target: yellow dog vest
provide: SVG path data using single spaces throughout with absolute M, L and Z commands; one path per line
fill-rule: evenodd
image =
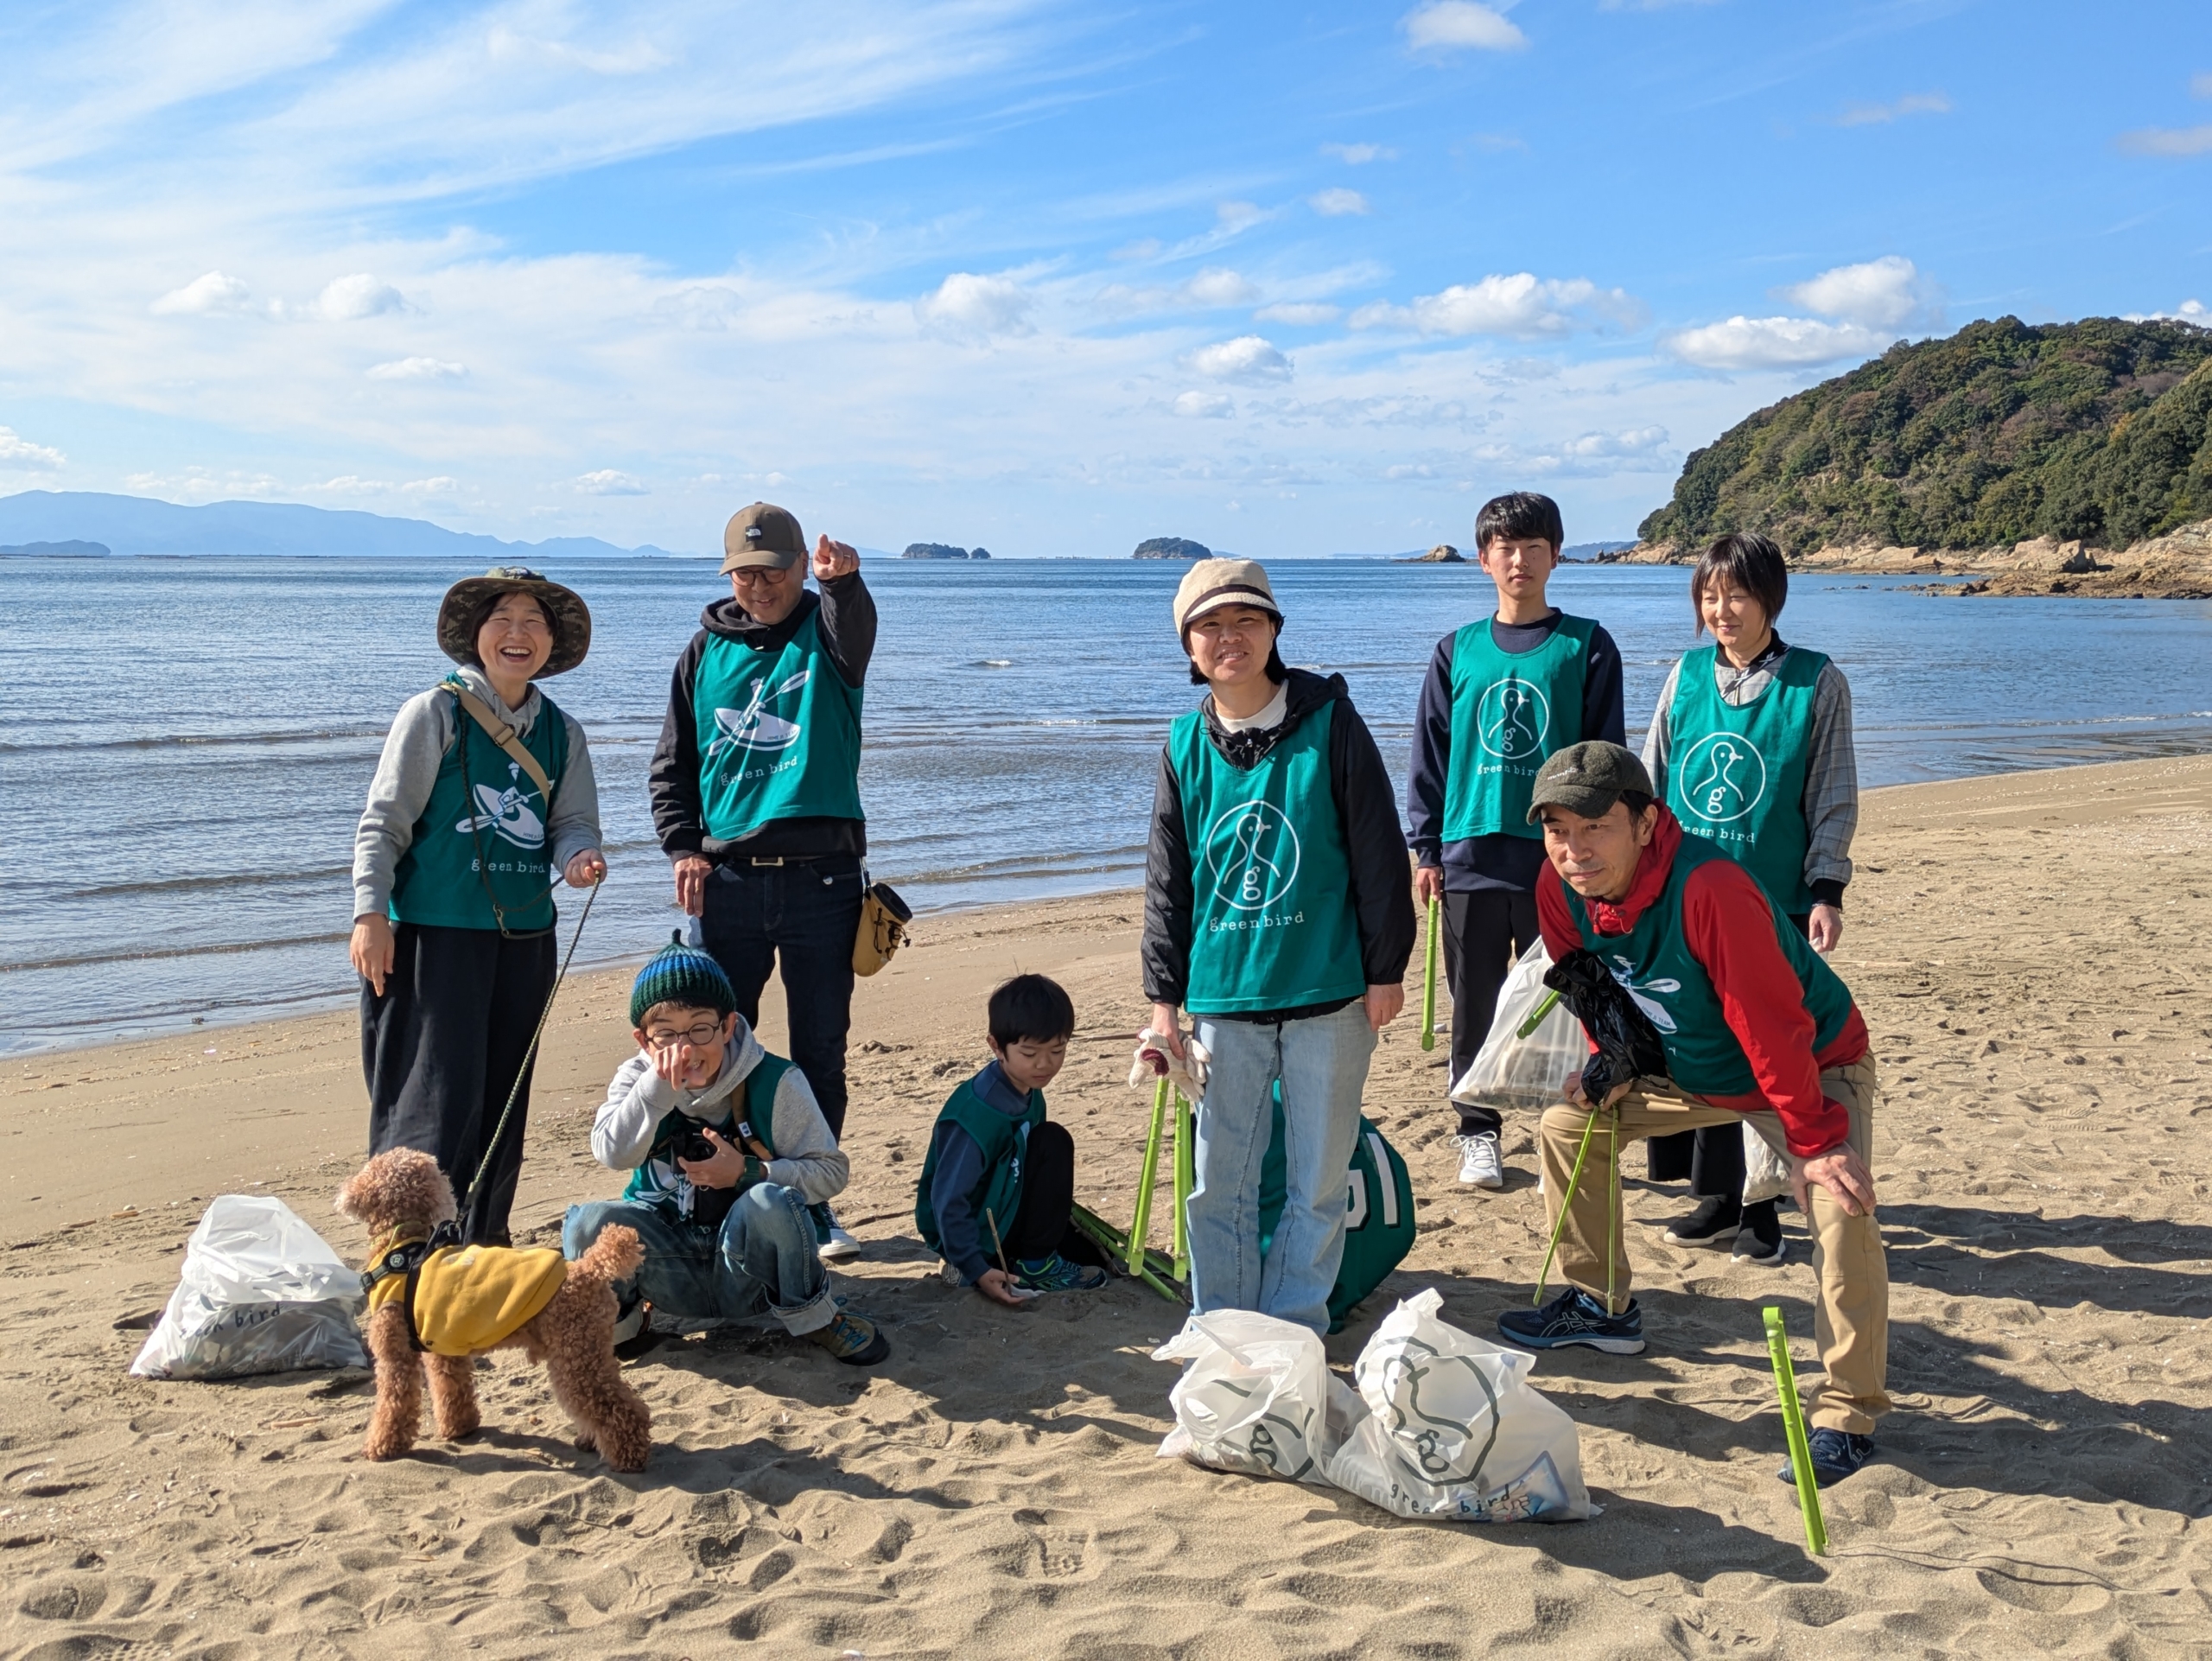
M 416 1342 L 421 1348 L 448 1357 L 464 1357 L 491 1348 L 511 1335 L 548 1306 L 566 1279 L 567 1264 L 561 1251 L 551 1249 L 527 1250 L 472 1245 L 442 1248 L 430 1254 L 413 1276 L 412 1313 Z M 404 1301 L 410 1276 L 392 1273 L 378 1281 L 367 1295 L 372 1314 L 388 1303 Z

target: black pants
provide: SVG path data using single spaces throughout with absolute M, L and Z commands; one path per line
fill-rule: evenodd
M 1003 1241 L 1008 1261 L 1041 1259 L 1057 1252 L 1073 1262 L 1097 1264 L 1103 1260 L 1091 1241 L 1071 1225 L 1071 1212 L 1074 1193 L 1074 1149 L 1071 1136 L 1064 1125 L 1049 1120 L 1033 1128 L 1028 1138 L 1021 1198 L 1015 1218 Z M 991 1244 L 986 1229 L 984 1243 L 987 1253 Z
M 370 1153 L 408 1146 L 433 1155 L 459 1195 L 473 1180 L 484 1157 L 554 983 L 557 950 L 552 933 L 512 939 L 489 930 L 401 924 L 395 926 L 395 958 L 382 997 L 361 983 L 363 1064 L 371 1102 Z M 505 1244 L 523 1155 L 531 1081 L 524 1076 L 494 1157 L 460 1220 L 467 1243 Z
M 841 1140 L 848 1102 L 845 1060 L 855 975 L 850 964 L 861 905 L 860 863 L 854 856 L 844 856 L 778 866 L 719 865 L 706 882 L 701 941 L 732 981 L 739 1012 L 749 1026 L 757 1026 L 760 998 L 770 975 L 779 968 L 785 989 L 791 1059 L 808 1080 L 833 1136 Z
M 1483 889 L 1446 893 L 1443 902 L 1445 962 L 1452 1008 L 1449 1078 L 1455 1081 L 1471 1064 L 1489 1034 L 1500 990 L 1516 959 L 1539 937 L 1535 901 L 1533 892 Z M 1461 1135 L 1499 1134 L 1503 1118 L 1494 1108 L 1456 1103 Z
M 1647 1175 L 1654 1182 L 1672 1182 L 1688 1179 L 1693 1197 L 1739 1197 L 1743 1192 L 1746 1173 L 1742 1128 L 1726 1123 L 1647 1140 Z M 1809 915 L 1792 915 L 1789 920 L 1802 934 L 1809 934 Z

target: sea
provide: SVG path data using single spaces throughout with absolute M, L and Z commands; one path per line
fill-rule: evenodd
M 0 559 L 0 1054 L 335 1006 L 358 995 L 346 958 L 353 830 L 389 722 L 401 703 L 443 676 L 432 624 L 444 588 L 475 570 L 422 557 Z M 866 690 L 862 788 L 873 871 L 925 912 L 1113 889 L 1140 882 L 1157 755 L 1169 722 L 1197 698 L 1169 620 L 1178 563 L 1044 559 L 868 563 L 882 626 Z M 1906 579 L 1807 575 L 1794 578 L 1781 633 L 1832 656 L 1850 678 L 1865 786 L 2212 750 L 2212 606 L 2202 602 L 1947 598 L 1911 591 Z M 579 965 L 641 958 L 682 923 L 650 822 L 645 782 L 676 659 L 724 582 L 707 559 L 566 560 L 548 571 L 585 595 L 595 620 L 589 659 L 548 687 L 591 735 L 611 874 L 580 941 Z M 1274 563 L 1289 662 L 1341 671 L 1401 784 L 1420 679 L 1440 635 L 1491 610 L 1491 589 L 1478 568 L 1338 558 Z M 1684 570 L 1571 564 L 1554 577 L 1554 601 L 1605 624 L 1624 651 L 1630 740 L 1638 742 L 1669 665 L 1694 642 Z M 562 888 L 563 946 L 582 900 Z

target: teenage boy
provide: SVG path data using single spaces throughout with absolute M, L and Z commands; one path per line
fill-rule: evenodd
M 1048 1119 L 1043 1089 L 1062 1069 L 1075 1023 L 1071 1000 L 1058 984 L 1042 975 L 1023 974 L 999 985 L 988 1002 L 988 1046 L 995 1059 L 951 1094 L 938 1119 L 918 1187 L 915 1214 L 918 1232 L 944 1261 L 947 1276 L 1009 1307 L 1020 1307 L 1027 1292 L 1096 1289 L 1109 1279 L 1093 1249 L 1070 1221 L 1074 1192 L 1074 1147 L 1066 1128 Z
M 819 593 L 807 591 L 809 551 L 796 517 L 777 506 L 754 502 L 728 520 L 722 566 L 732 592 L 709 605 L 674 671 L 663 729 L 648 774 L 655 832 L 673 868 L 676 899 L 737 991 L 737 1010 L 750 1028 L 772 971 L 783 980 L 792 1060 L 806 1078 L 832 1136 L 842 1138 L 848 1099 L 846 1052 L 854 980 L 852 957 L 861 913 L 866 827 L 857 786 L 864 679 L 876 638 L 877 614 L 851 546 L 821 536 L 810 560 Z M 822 1207 L 827 1258 L 856 1256 L 859 1244 Z
M 571 1206 L 563 1226 L 563 1254 L 573 1262 L 612 1223 L 636 1229 L 645 1256 L 635 1283 L 617 1289 L 623 1309 L 616 1336 L 624 1353 L 645 1337 L 645 1304 L 678 1319 L 740 1319 L 771 1311 L 791 1334 L 810 1339 L 842 1363 L 869 1366 L 888 1356 L 888 1342 L 868 1319 L 843 1310 L 831 1295 L 807 1206 L 827 1201 L 846 1185 L 849 1170 L 802 1073 L 790 1060 L 766 1053 L 735 1008 L 734 990 L 715 958 L 676 941 L 647 963 L 633 983 L 629 1010 L 639 1052 L 618 1067 L 592 1127 L 592 1152 L 603 1166 L 632 1174 L 620 1200 Z
M 1565 534 L 1558 506 L 1545 495 L 1516 491 L 1486 502 L 1475 522 L 1478 560 L 1497 589 L 1496 613 L 1444 637 L 1434 652 L 1420 697 L 1407 789 L 1409 843 L 1416 855 L 1415 892 L 1423 907 L 1441 898 L 1447 980 L 1452 1001 L 1447 1090 L 1471 1066 L 1489 1032 L 1499 992 L 1513 962 L 1538 938 L 1535 885 L 1544 860 L 1541 833 L 1526 822 L 1531 784 L 1545 760 L 1565 747 L 1589 738 L 1624 743 L 1621 656 L 1611 637 L 1596 622 L 1558 611 L 1546 596 Z M 1494 1190 L 1503 1187 L 1500 1112 L 1488 1105 L 1457 1104 L 1461 1182 Z

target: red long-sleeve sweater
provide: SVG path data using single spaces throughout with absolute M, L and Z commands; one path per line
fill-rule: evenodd
M 1709 1105 L 1741 1112 L 1771 1108 L 1781 1117 L 1790 1151 L 1807 1159 L 1831 1150 L 1847 1138 L 1848 1112 L 1820 1091 L 1820 1072 L 1861 1060 L 1871 1048 L 1867 1028 L 1855 1003 L 1844 1027 L 1828 1045 L 1815 1053 L 1815 1028 L 1795 971 L 1780 945 L 1770 901 L 1754 877 L 1731 860 L 1710 860 L 1691 873 L 1681 894 L 1685 940 L 1713 984 L 1726 1021 L 1750 1063 L 1758 1090 L 1739 1096 L 1700 1098 Z M 1643 854 L 1628 893 L 1618 904 L 1584 901 L 1599 936 L 1626 934 L 1663 891 L 1684 833 L 1673 815 L 1661 805 L 1657 830 Z M 1584 942 L 1556 870 L 1547 863 L 1537 883 L 1538 919 L 1548 951 L 1555 961 Z

